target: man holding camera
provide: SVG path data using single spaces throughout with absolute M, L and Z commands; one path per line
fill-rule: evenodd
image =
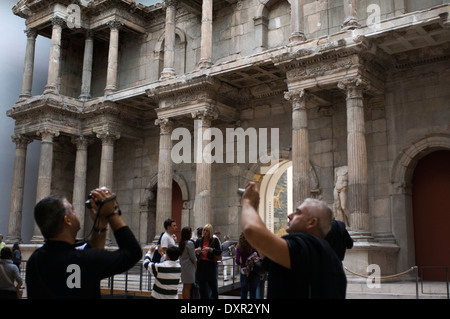
M 80 223 L 72 205 L 63 197 L 55 195 L 49 196 L 43 199 L 35 206 L 34 212 L 35 220 L 47 242 L 33 253 L 27 264 L 26 279 L 28 299 L 68 298 L 72 299 L 77 298 L 87 299 L 100 298 L 100 280 L 121 273 L 129 269 L 139 261 L 142 255 L 141 247 L 133 234 L 120 215 L 120 211 L 115 200 L 116 196 L 109 189 L 102 187 L 92 191 L 86 204 L 94 221 L 91 238 L 83 249 L 76 242 L 76 235 L 80 228 Z M 104 250 L 108 224 L 114 233 L 119 249 L 115 251 L 108 251 Z
M 313 199 L 307 199 L 292 213 L 288 215 L 289 223 L 286 230 L 288 234 L 280 238 L 268 230 L 256 211 L 259 206 L 259 192 L 255 183 L 249 183 L 242 198 L 242 229 L 247 239 L 259 254 L 266 257 L 263 262 L 269 272 L 268 299 L 344 299 L 346 292 L 346 279 L 341 262 L 329 244 L 324 239 L 331 227 L 332 212 L 324 202 Z

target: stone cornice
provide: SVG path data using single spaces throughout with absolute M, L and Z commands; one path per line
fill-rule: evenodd
M 12 109 L 7 111 L 7 116 L 17 120 L 23 117 L 27 117 L 31 118 L 36 117 L 36 114 L 40 114 L 48 112 L 58 114 L 62 114 L 67 115 L 71 117 L 79 117 L 81 114 L 81 109 L 82 105 L 78 102 L 74 101 L 69 101 L 59 95 L 48 94 L 37 97 L 34 97 L 29 99 L 24 102 L 20 102 L 15 105 Z
M 209 76 L 201 76 L 193 78 L 183 81 L 174 81 L 171 83 L 153 88 L 147 90 L 146 93 L 148 97 L 158 101 L 179 96 L 181 94 L 195 94 L 199 92 L 206 92 L 210 94 L 215 94 L 221 86 L 221 82 L 220 81 Z

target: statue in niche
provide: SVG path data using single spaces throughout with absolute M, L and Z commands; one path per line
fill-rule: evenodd
M 342 221 L 346 224 L 346 227 L 350 227 L 349 220 L 349 215 L 347 207 L 348 183 L 348 166 L 343 166 L 335 169 L 335 177 L 334 200 L 334 211 L 335 219 Z

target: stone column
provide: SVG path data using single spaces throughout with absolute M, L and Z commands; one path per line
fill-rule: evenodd
M 203 156 L 203 151 L 206 145 L 210 143 L 211 139 L 210 134 L 205 134 L 205 131 L 211 127 L 211 123 L 213 119 L 217 118 L 218 114 L 212 110 L 206 110 L 193 113 L 192 115 L 195 120 L 194 145 L 196 146 L 194 149 L 195 155 L 194 157 L 196 165 L 196 189 L 194 207 L 194 221 L 195 227 L 202 227 L 206 224 L 212 222 L 211 187 L 211 160 L 207 157 L 212 155 L 208 153 Z
M 166 14 L 165 37 L 164 60 L 164 68 L 161 74 L 161 79 L 165 79 L 173 77 L 176 75 L 174 68 L 175 56 L 175 50 L 176 12 L 176 7 L 178 3 L 178 0 L 165 0 L 166 8 Z
M 201 37 L 201 58 L 199 62 L 199 68 L 206 68 L 212 65 L 212 38 L 213 6 L 213 0 L 203 0 L 202 7 L 202 14 Z
M 54 92 L 58 92 L 59 80 L 60 63 L 61 49 L 61 44 L 62 30 L 65 24 L 65 22 L 62 18 L 56 17 L 52 19 L 53 28 L 52 26 L 52 36 L 51 41 L 50 54 L 47 84 L 45 88 L 44 93 Z
M 76 146 L 77 149 L 76 154 L 74 181 L 72 204 L 79 219 L 80 223 L 80 230 L 77 236 L 79 238 L 84 238 L 84 228 L 85 206 L 85 202 L 87 197 L 86 188 L 87 164 L 87 150 L 89 142 L 84 136 L 78 136 L 80 137 L 73 138 L 72 141 Z
M 306 39 L 304 32 L 304 10 L 303 6 L 304 6 L 303 0 L 291 0 L 291 27 L 292 31 L 291 35 L 289 39 L 290 42 L 294 42 L 305 41 Z
M 303 89 L 298 91 L 286 92 L 284 98 L 292 102 L 292 154 L 293 176 L 293 200 L 294 208 L 298 207 L 306 198 L 310 197 L 310 166 L 309 149 L 308 126 L 307 105 L 309 98 L 308 93 Z
M 36 203 L 43 199 L 51 194 L 52 164 L 53 164 L 53 143 L 54 137 L 59 136 L 59 132 L 47 129 L 37 132 L 37 136 L 41 136 L 41 148 L 39 166 L 36 196 Z M 43 243 L 43 237 L 36 223 L 34 229 L 34 234 L 31 240 L 31 242 L 35 244 L 39 244 Z
M 21 241 L 22 212 L 23 208 L 24 189 L 26 162 L 27 146 L 32 140 L 20 135 L 12 136 L 12 140 L 16 145 L 14 165 L 13 180 L 10 201 L 10 209 L 8 229 L 8 234 L 5 242 L 12 244 L 13 243 Z
M 160 141 L 159 150 L 158 173 L 158 177 L 156 201 L 156 235 L 161 234 L 164 230 L 163 224 L 166 219 L 172 217 L 172 191 L 173 173 L 171 153 L 172 145 L 171 135 L 173 127 L 173 122 L 168 119 L 157 119 L 154 124 L 160 126 Z
M 86 35 L 84 53 L 82 79 L 81 94 L 79 99 L 83 101 L 90 99 L 92 74 L 93 55 L 94 41 L 91 31 L 88 31 Z
M 362 240 L 367 241 L 371 236 L 369 229 L 369 213 L 368 180 L 367 153 L 366 145 L 363 97 L 363 91 L 368 88 L 368 83 L 364 80 L 360 78 L 342 80 L 338 85 L 340 89 L 344 90 L 347 96 L 347 138 L 348 184 L 348 209 L 350 216 L 350 228 L 353 233 L 352 236 L 355 240 Z
M 24 32 L 27 34 L 27 42 L 25 58 L 21 93 L 19 97 L 22 100 L 26 99 L 32 96 L 32 86 L 34 69 L 35 49 L 36 40 L 37 34 L 36 30 L 29 29 Z
M 360 27 L 359 22 L 358 24 L 357 5 L 357 1 L 355 0 L 343 0 L 344 2 L 344 7 L 345 19 L 342 28 L 345 30 L 352 30 L 357 28 Z
M 105 186 L 111 189 L 113 188 L 113 174 L 114 152 L 114 146 L 115 140 L 120 138 L 120 134 L 113 134 L 110 132 L 102 132 L 97 134 L 97 138 L 102 139 L 102 148 L 100 168 L 99 185 L 97 186 L 101 187 Z M 106 239 L 106 245 L 108 246 L 112 244 L 112 237 L 111 230 L 112 229 L 108 228 Z
M 119 31 L 123 24 L 120 21 L 114 20 L 108 23 L 110 30 L 110 38 L 108 59 L 107 74 L 107 78 L 106 87 L 104 91 L 106 95 L 113 93 L 117 90 L 117 79 L 118 65 L 119 43 Z
M 120 134 L 114 134 L 110 132 L 101 132 L 97 134 L 97 138 L 102 139 L 102 148 L 100 169 L 99 188 L 104 186 L 112 189 L 113 185 L 113 174 L 114 152 L 114 146 L 115 140 L 120 139 Z

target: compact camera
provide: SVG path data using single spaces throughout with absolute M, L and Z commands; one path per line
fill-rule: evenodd
M 88 198 L 86 202 L 85 203 L 86 208 L 91 209 L 92 207 L 90 200 L 93 199 L 98 207 L 101 203 L 101 201 L 96 200 L 96 198 L 94 194 L 90 193 L 88 196 Z
M 239 196 L 243 196 L 243 194 L 244 194 L 246 189 L 244 188 L 239 188 L 237 192 L 237 193 Z

